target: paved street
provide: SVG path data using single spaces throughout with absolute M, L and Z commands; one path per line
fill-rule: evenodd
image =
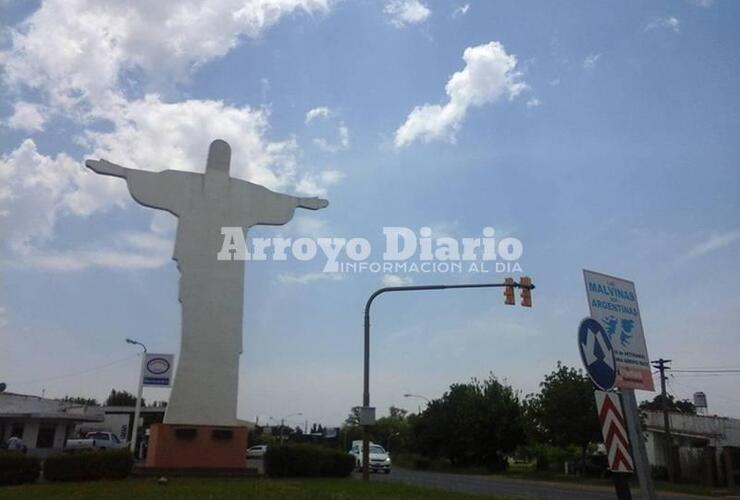
M 615 498 L 613 489 L 609 488 L 556 483 L 464 475 L 433 472 L 417 471 L 395 468 L 390 475 L 384 475 L 372 474 L 371 479 L 377 481 L 391 481 L 423 486 L 440 488 L 472 494 L 489 495 L 505 495 L 537 498 L 594 500 Z M 702 498 L 695 496 L 662 494 L 658 497 L 665 499 L 691 499 Z M 638 492 L 633 492 L 633 498 L 639 498 Z

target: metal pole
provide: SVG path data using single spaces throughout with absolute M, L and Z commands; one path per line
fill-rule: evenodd
M 442 285 L 425 285 L 390 287 L 385 287 L 377 290 L 370 295 L 366 303 L 364 313 L 364 352 L 363 387 L 363 408 L 370 407 L 369 384 L 370 339 L 370 308 L 374 299 L 382 293 L 390 292 L 411 291 L 452 289 L 473 288 L 491 288 L 512 286 L 518 288 L 534 289 L 536 285 L 522 285 L 515 282 L 513 283 L 496 283 L 474 284 Z M 369 481 L 369 451 L 370 429 L 370 425 L 363 425 L 362 476 L 365 481 Z
M 676 477 L 673 455 L 672 439 L 670 423 L 669 410 L 666 388 L 666 384 L 667 378 L 665 374 L 666 370 L 671 368 L 666 364 L 672 361 L 661 358 L 653 362 L 653 366 L 657 367 L 660 373 L 661 387 L 661 403 L 664 422 L 665 444 L 666 462 L 669 479 L 670 482 L 675 482 Z
M 651 474 L 650 465 L 647 459 L 647 455 L 645 445 L 642 434 L 638 408 L 634 390 L 630 389 L 624 389 L 621 392 L 624 411 L 634 464 L 641 490 L 641 498 L 649 500 L 656 500 L 656 494 Z
M 143 391 L 143 382 L 144 366 L 147 350 L 142 343 L 143 351 L 140 355 L 141 359 L 138 389 L 136 403 L 135 407 L 134 418 L 132 433 L 132 439 L 130 445 L 130 449 L 136 459 L 136 447 L 138 435 L 138 428 L 140 416 L 142 395 Z

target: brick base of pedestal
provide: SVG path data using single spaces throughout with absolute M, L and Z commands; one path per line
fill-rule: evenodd
M 150 433 L 145 464 L 147 468 L 184 470 L 189 469 L 246 469 L 246 457 L 248 428 L 243 427 L 206 426 L 200 425 L 163 424 L 151 424 Z

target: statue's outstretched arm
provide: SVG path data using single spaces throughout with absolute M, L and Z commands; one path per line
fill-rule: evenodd
M 99 174 L 119 177 L 123 178 L 127 178 L 127 173 L 129 169 L 102 159 L 100 160 L 86 160 L 85 164 L 86 167 Z
M 310 198 L 298 198 L 297 207 L 313 210 L 316 210 L 326 208 L 329 204 L 328 200 L 315 197 Z

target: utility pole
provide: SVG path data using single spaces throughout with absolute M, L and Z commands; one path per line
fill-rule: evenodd
M 658 369 L 660 373 L 661 389 L 661 403 L 664 420 L 664 430 L 666 443 L 665 448 L 668 474 L 670 482 L 675 482 L 675 473 L 673 455 L 672 438 L 670 426 L 670 422 L 668 400 L 666 390 L 666 385 L 667 377 L 664 372 L 670 369 L 669 363 L 672 361 L 661 358 L 652 362 L 653 366 Z

